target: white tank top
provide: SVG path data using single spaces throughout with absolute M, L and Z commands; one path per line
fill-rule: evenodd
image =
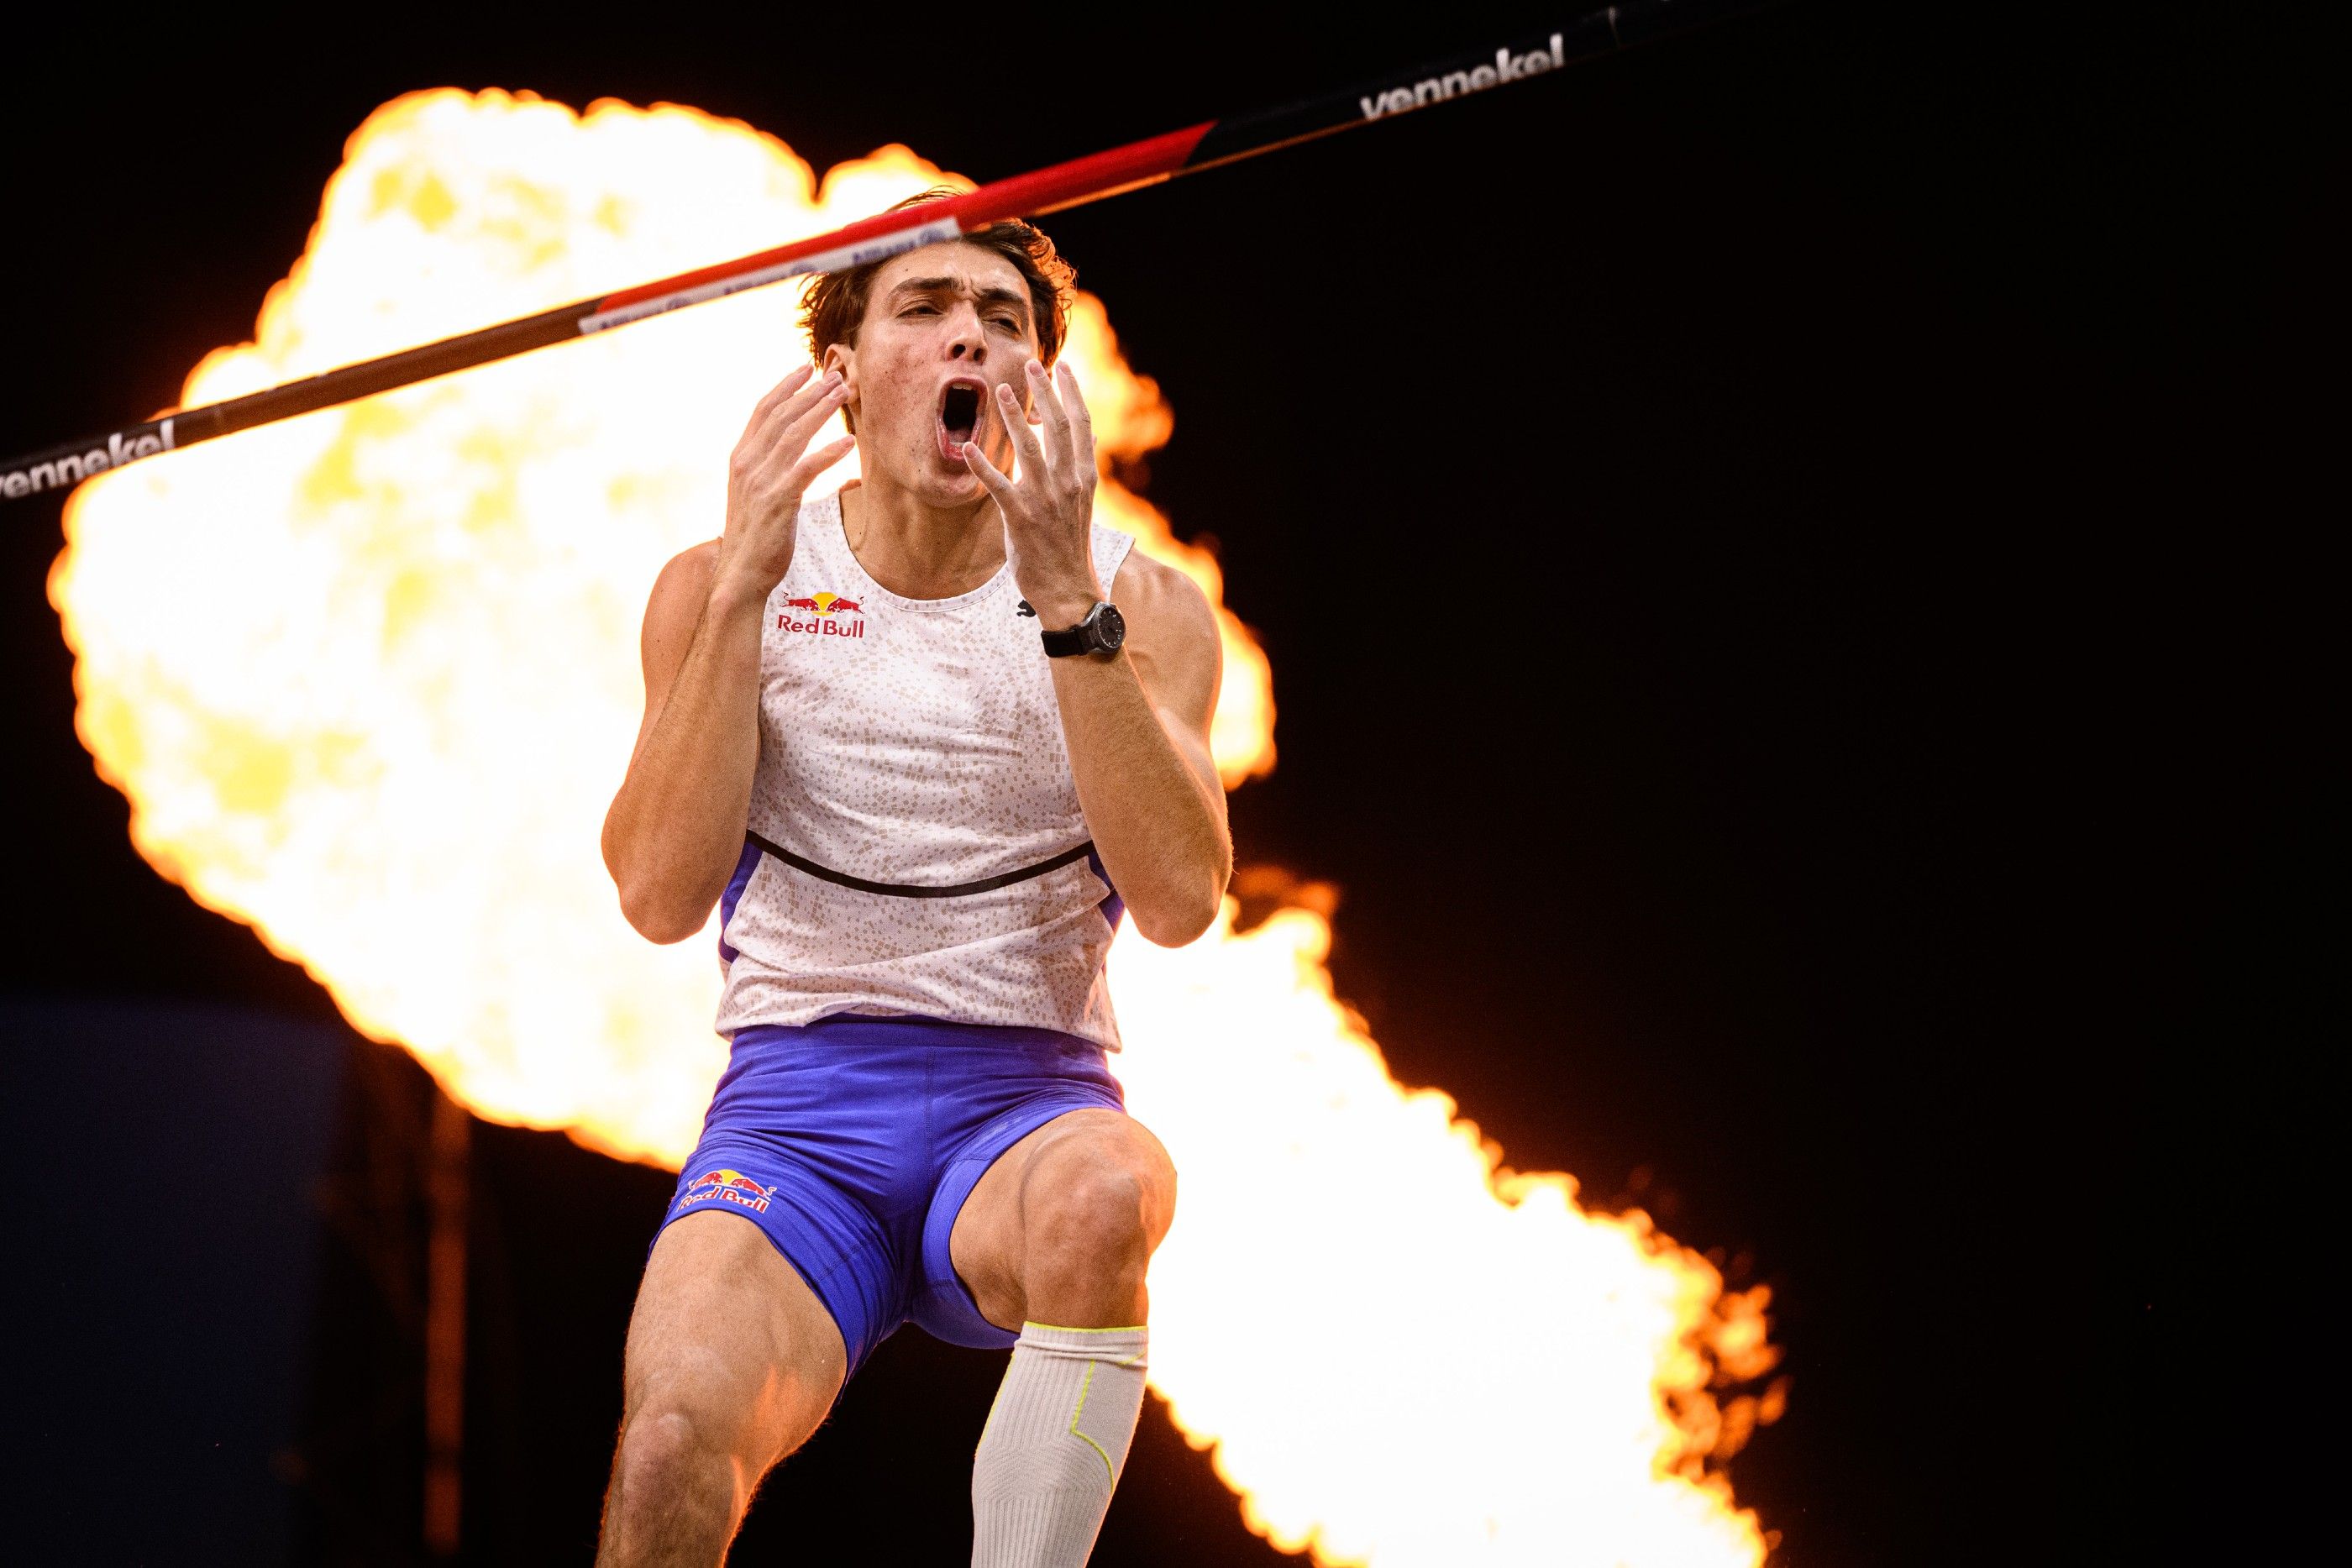
M 1116 1051 L 1118 1043 L 1103 965 L 1121 907 L 1090 849 L 1037 619 L 1026 612 L 1008 564 L 978 590 L 942 600 L 903 599 L 875 582 L 848 548 L 838 494 L 803 506 L 792 567 L 767 601 L 761 664 L 761 744 L 743 855 L 721 904 L 720 954 L 727 974 L 716 1026 L 723 1035 L 754 1024 L 801 1024 L 843 1011 L 1055 1029 Z M 1097 580 L 1108 593 L 1133 539 L 1097 523 L 1091 540 Z

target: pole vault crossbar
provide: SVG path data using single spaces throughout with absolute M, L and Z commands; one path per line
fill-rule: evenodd
M 0 498 L 14 499 L 59 489 L 133 461 L 605 330 L 782 280 L 881 260 L 920 246 L 955 238 L 1007 218 L 1038 216 L 1554 71 L 1766 3 L 1762 0 L 1629 0 L 1514 44 L 1422 67 L 1294 105 L 1208 121 L 911 207 L 884 213 L 801 241 L 295 381 L 239 398 L 172 413 L 0 463 Z

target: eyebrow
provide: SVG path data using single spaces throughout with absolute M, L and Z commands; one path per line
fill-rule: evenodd
M 893 298 L 909 294 L 957 293 L 961 287 L 961 280 L 945 277 L 904 279 L 890 291 Z M 996 286 L 979 290 L 976 298 L 981 306 L 999 304 L 1011 305 L 1020 309 L 1025 321 L 1029 304 L 1025 292 Z

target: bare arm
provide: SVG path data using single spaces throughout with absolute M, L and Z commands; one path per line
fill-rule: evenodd
M 1213 613 L 1197 588 L 1171 568 L 1132 554 L 1118 574 L 1120 612 L 1129 622 L 1127 645 L 1108 658 L 1091 653 L 1052 661 L 1055 686 L 1080 802 L 1103 866 L 1144 936 L 1161 946 L 1181 946 L 1205 932 L 1220 907 L 1233 865 L 1225 800 L 1209 747 L 1209 730 L 1221 677 L 1221 650 Z M 1103 595 L 1091 561 L 1091 517 L 1096 464 L 1090 427 L 1072 370 L 1060 366 L 1056 382 L 1032 361 L 1029 382 L 1039 430 L 1032 433 L 1006 388 L 1003 416 L 1019 453 L 1019 478 L 1007 479 L 968 443 L 966 459 L 996 497 L 1013 549 L 1017 580 L 1045 628 L 1073 625 Z
M 1163 946 L 1180 946 L 1199 936 L 1215 918 L 1233 869 L 1225 798 L 1209 745 L 1210 727 L 1221 679 L 1221 650 L 1213 612 L 1199 589 L 1180 572 L 1135 552 L 1118 572 L 1116 601 L 1129 627 L 1127 643 L 1115 656 L 1084 655 L 1053 660 L 1055 685 L 1080 801 L 1105 869 L 1146 938 Z
M 718 544 L 712 540 L 674 557 L 656 581 L 641 635 L 647 708 L 626 775 L 605 820 L 601 843 L 629 924 L 656 943 L 683 940 L 698 931 L 723 889 L 741 844 L 759 748 L 757 697 L 762 603 L 742 596 L 722 602 L 710 594 Z
M 684 940 L 699 931 L 720 895 L 740 852 L 759 754 L 759 668 L 765 600 L 791 563 L 799 504 L 810 479 L 854 448 L 846 438 L 808 453 L 806 444 L 840 402 L 839 386 L 803 369 L 786 378 L 758 404 L 732 458 L 726 535 L 683 552 L 664 567 L 649 600 L 642 636 L 646 709 L 627 772 L 604 821 L 601 846 L 627 920 L 644 936 L 662 944 Z

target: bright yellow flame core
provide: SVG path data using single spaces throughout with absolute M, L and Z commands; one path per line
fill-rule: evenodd
M 656 948 L 626 929 L 597 855 L 598 829 L 642 706 L 635 631 L 646 587 L 667 557 L 716 530 L 727 455 L 759 393 L 806 353 L 786 290 L 767 290 L 156 459 L 86 485 L 73 498 L 50 591 L 78 656 L 79 727 L 103 776 L 128 794 L 140 852 L 207 905 L 247 921 L 329 988 L 355 1026 L 413 1050 L 456 1098 L 493 1120 L 562 1129 L 594 1149 L 675 1166 L 691 1147 L 726 1049 L 704 1026 L 716 998 L 710 940 Z M 1322 917 L 1296 909 L 1171 952 L 1121 934 L 1110 964 L 1129 1049 L 1118 1063 L 1134 1110 L 1167 1141 L 1183 1173 L 1182 1216 L 1154 1267 L 1154 1384 L 1270 1539 L 1332 1563 L 1756 1563 L 1765 1541 L 1705 1458 L 1730 1451 L 1779 1402 L 1713 1394 L 1769 1369 L 1760 1291 L 1727 1295 L 1715 1269 L 1647 1224 L 1580 1211 L 1570 1177 L 1507 1174 L 1444 1094 L 1402 1090 L 1358 1020 L 1330 996 Z M 215 400 L 835 226 L 942 178 L 903 146 L 832 170 L 824 182 L 773 137 L 678 106 L 568 108 L 526 97 L 438 90 L 388 103 L 352 137 L 305 255 L 266 301 L 254 343 L 213 352 L 187 380 L 188 404 Z M 1167 404 L 1121 358 L 1099 300 L 1081 296 L 1068 342 L 1108 455 L 1140 455 L 1169 437 Z M 1214 748 L 1231 784 L 1272 767 L 1271 674 L 1248 629 L 1221 609 L 1228 667 Z M 1106 477 L 1100 514 L 1223 600 L 1216 561 L 1175 539 L 1150 503 Z

